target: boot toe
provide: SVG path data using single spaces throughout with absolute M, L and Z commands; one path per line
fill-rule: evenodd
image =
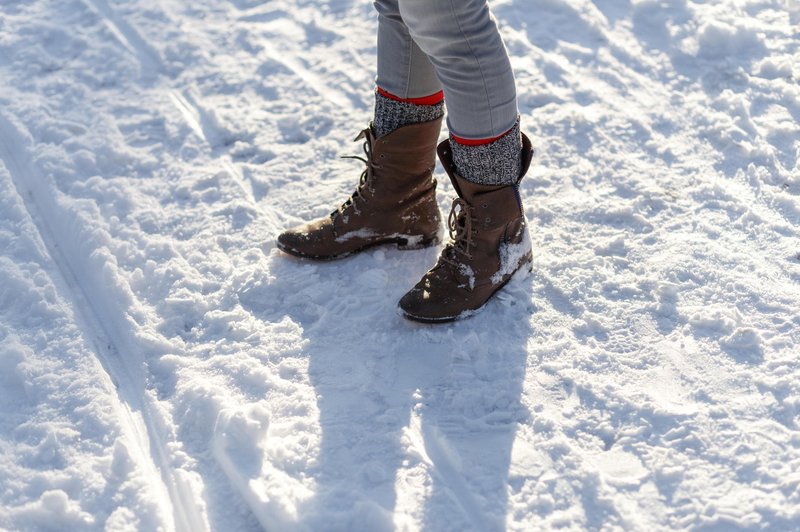
M 399 302 L 398 306 L 404 317 L 416 321 L 428 323 L 435 323 L 452 321 L 460 318 L 460 313 L 452 298 L 442 294 L 438 294 L 430 290 L 431 287 L 421 286 L 424 283 L 420 283 L 404 295 Z
M 424 315 L 424 306 L 422 303 L 422 289 L 417 288 L 415 287 L 406 293 L 400 300 L 398 304 L 399 309 L 407 316 L 420 316 Z
M 325 260 L 336 257 L 339 251 L 335 241 L 330 220 L 323 218 L 286 231 L 278 236 L 276 244 L 278 248 L 285 252 L 299 257 L 312 259 Z
M 437 322 L 442 320 L 433 309 L 423 301 L 422 290 L 412 289 L 399 301 L 398 306 L 402 315 L 406 318 L 416 321 L 425 322 Z
M 289 230 L 279 235 L 277 239 L 277 247 L 285 252 L 296 255 L 307 256 L 310 248 L 311 240 L 308 233 L 302 231 L 302 227 L 297 229 Z

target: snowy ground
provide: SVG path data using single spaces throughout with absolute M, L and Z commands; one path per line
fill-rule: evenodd
M 536 164 L 522 186 L 535 249 L 534 275 L 514 281 L 478 318 L 438 328 L 407 323 L 395 313 L 395 303 L 436 258 L 437 249 L 409 252 L 380 248 L 338 263 L 312 264 L 285 257 L 272 244 L 282 228 L 328 212 L 348 195 L 362 169 L 337 157 L 360 149 L 349 141 L 370 117 L 375 23 L 370 2 L 357 0 L 4 0 L 0 5 L 0 529 L 19 530 L 532 530 L 553 527 L 603 529 L 800 529 L 800 3 L 795 0 L 493 0 L 517 75 L 523 124 L 537 146 Z M 439 204 L 446 213 L 453 190 L 444 184 Z

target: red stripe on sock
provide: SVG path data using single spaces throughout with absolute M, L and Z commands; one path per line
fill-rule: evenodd
M 515 128 L 513 127 L 501 135 L 496 137 L 483 139 L 467 139 L 451 134 L 452 139 L 459 144 L 469 146 L 478 146 L 492 143 L 500 139 L 512 131 Z
M 419 105 L 435 105 L 441 103 L 444 99 L 444 95 L 443 90 L 431 95 L 417 98 L 401 98 L 377 86 L 377 92 L 384 97 L 397 101 Z

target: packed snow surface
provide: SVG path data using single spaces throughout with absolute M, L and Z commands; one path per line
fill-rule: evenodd
M 333 263 L 304 262 L 280 253 L 273 244 L 280 230 L 328 213 L 355 188 L 361 168 L 337 158 L 361 149 L 349 141 L 371 118 L 376 22 L 371 2 L 358 0 L 5 0 L 0 3 L 0 529 L 17 530 L 534 530 L 555 527 L 601 529 L 800 529 L 800 4 L 795 0 L 492 0 L 518 81 L 522 124 L 536 146 L 535 164 L 521 186 L 534 252 L 534 275 L 513 280 L 479 315 L 456 324 L 429 326 L 404 321 L 395 311 L 396 302 L 435 261 L 439 248 L 405 252 L 389 246 Z M 446 213 L 454 190 L 442 182 L 438 201 Z

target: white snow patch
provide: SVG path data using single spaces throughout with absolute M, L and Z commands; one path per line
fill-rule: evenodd
M 460 262 L 459 267 L 459 272 L 467 278 L 467 283 L 470 289 L 473 289 L 475 285 L 475 274 L 473 269 L 468 265 Z
M 755 28 L 744 25 L 744 21 L 738 22 L 734 25 L 719 21 L 713 21 L 703 25 L 699 30 L 698 42 L 699 48 L 698 56 L 709 59 L 718 59 L 741 54 L 748 55 L 764 50 L 764 43 Z
M 367 228 L 363 228 L 355 231 L 351 231 L 338 236 L 334 239 L 338 242 L 345 242 L 352 239 L 368 239 L 376 236 L 379 234 L 377 232 L 371 229 Z
M 33 529 L 48 530 L 53 530 L 57 529 L 64 530 L 75 528 L 89 528 L 95 524 L 94 518 L 88 513 L 82 510 L 79 503 L 70 499 L 68 495 L 62 490 L 46 490 L 38 500 L 12 510 L 11 516 L 24 527 Z
M 522 240 L 516 244 L 507 243 L 505 242 L 501 243 L 499 250 L 500 258 L 500 269 L 492 275 L 490 279 L 492 284 L 496 285 L 501 283 L 518 269 L 523 258 L 531 252 L 532 246 L 526 222 L 524 226 Z

